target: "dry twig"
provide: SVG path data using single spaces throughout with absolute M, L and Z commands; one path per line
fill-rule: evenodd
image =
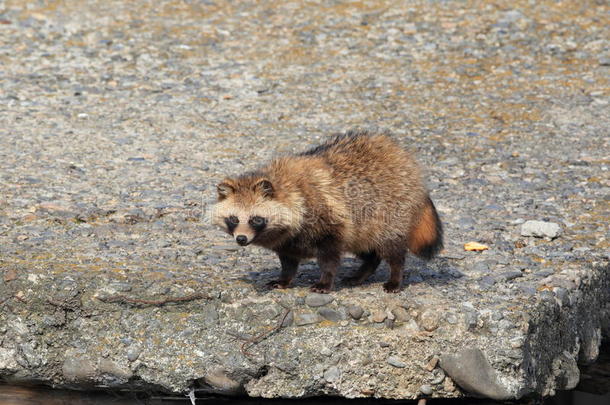
M 161 306 L 170 303 L 176 303 L 185 302 L 202 299 L 211 299 L 209 295 L 201 293 L 196 293 L 188 295 L 179 297 L 171 297 L 158 300 L 153 300 L 133 298 L 128 297 L 121 295 L 112 296 L 106 297 L 96 297 L 101 301 L 107 303 L 117 303 L 128 304 L 136 306 Z
M 269 329 L 249 338 L 244 337 L 241 334 L 229 332 L 229 334 L 239 339 L 244 341 L 241 347 L 241 353 L 245 356 L 252 357 L 252 354 L 248 352 L 248 349 L 254 345 L 260 343 L 268 337 L 282 328 L 285 321 L 291 311 L 288 307 L 284 312 L 280 318 L 279 322 L 274 326 Z

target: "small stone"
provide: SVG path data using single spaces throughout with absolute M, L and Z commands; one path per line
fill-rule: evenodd
M 479 286 L 482 288 L 488 288 L 492 286 L 496 283 L 497 280 L 494 277 L 490 276 L 486 275 L 488 276 L 481 277 L 478 281 Z
M 432 331 L 438 328 L 440 319 L 439 318 L 439 314 L 435 311 L 428 309 L 424 311 L 419 315 L 419 324 L 424 330 L 428 331 Z
M 62 372 L 65 378 L 69 381 L 86 381 L 91 379 L 94 375 L 96 371 L 93 363 L 89 360 L 85 358 L 75 357 L 70 357 L 65 358 L 62 368 Z
M 391 312 L 394 316 L 396 321 L 400 322 L 404 322 L 409 321 L 410 317 L 407 310 L 405 308 L 401 307 L 395 307 Z
M 439 359 L 437 356 L 435 356 L 430 359 L 430 361 L 426 364 L 425 368 L 427 371 L 431 371 L 435 369 L 438 363 Z
M 297 313 L 296 315 L 295 313 L 294 321 L 297 326 L 301 326 L 318 323 L 320 319 L 318 315 L 314 313 Z
M 127 380 L 132 377 L 133 374 L 129 368 L 122 367 L 116 363 L 108 359 L 102 359 L 99 364 L 99 368 L 100 372 L 104 373 L 123 380 Z
M 323 308 L 318 311 L 318 314 L 322 316 L 325 319 L 334 322 L 338 322 L 342 320 L 343 320 L 343 316 L 340 312 L 333 309 L 327 308 Z
M 217 367 L 206 374 L 203 378 L 203 382 L 213 388 L 214 392 L 216 392 L 228 395 L 239 395 L 243 393 L 243 387 L 239 382 L 232 379 L 222 370 Z
M 557 287 L 552 290 L 555 294 L 557 302 L 562 306 L 569 306 L 570 304 L 569 296 L 568 291 L 566 288 L 561 287 Z
M 417 323 L 414 319 L 410 319 L 410 320 L 401 325 L 399 328 L 397 328 L 399 334 L 404 337 L 408 337 L 412 336 L 418 332 L 420 331 L 419 325 Z
M 431 395 L 433 391 L 433 389 L 430 385 L 426 384 L 422 385 L 421 384 L 420 391 L 425 395 Z
M 127 350 L 127 359 L 131 362 L 137 360 L 141 353 L 141 349 L 139 347 L 135 346 L 130 346 Z
M 561 227 L 556 223 L 540 221 L 530 220 L 521 225 L 521 236 L 547 237 L 552 239 L 557 237 L 560 235 Z
M 513 395 L 505 384 L 498 376 L 481 350 L 473 347 L 464 349 L 456 353 L 442 355 L 440 361 L 442 369 L 465 390 L 475 394 L 497 400 L 507 400 L 513 398 Z
M 394 367 L 400 368 L 404 368 L 406 367 L 406 363 L 405 363 L 395 356 L 389 356 L 387 359 L 387 363 L 393 366 Z
M 331 366 L 331 367 L 327 369 L 324 373 L 324 379 L 328 382 L 334 382 L 340 379 L 341 375 L 341 371 L 335 366 Z
M 443 386 L 444 390 L 448 392 L 452 392 L 455 391 L 456 387 L 455 384 L 451 378 L 446 377 L 443 382 Z
M 374 312 L 373 313 L 371 316 L 372 321 L 376 323 L 381 323 L 385 320 L 387 315 L 386 315 L 385 311 L 381 310 L 378 310 Z
M 305 302 L 308 306 L 313 307 L 318 307 L 323 306 L 328 304 L 334 300 L 334 298 L 332 295 L 328 294 L 310 293 L 312 294 L 307 295 L 305 299 Z
M 332 351 L 329 348 L 325 347 L 320 350 L 320 354 L 321 354 L 325 356 L 329 357 L 332 355 Z
M 452 313 L 448 313 L 450 314 L 446 314 L 445 319 L 448 323 L 453 325 L 457 323 L 458 321 L 458 319 L 456 315 Z
M 294 321 L 294 312 L 292 311 L 290 311 L 285 317 L 282 322 L 281 327 L 287 327 L 291 325 Z
M 353 319 L 358 320 L 361 318 L 364 312 L 363 308 L 357 305 L 350 305 L 347 307 L 349 315 L 353 318 Z
M 478 321 L 478 313 L 469 311 L 464 314 L 464 325 L 467 330 L 473 330 L 477 327 Z

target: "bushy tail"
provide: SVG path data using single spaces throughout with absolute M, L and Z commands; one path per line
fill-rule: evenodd
M 420 216 L 419 220 L 410 232 L 407 244 L 410 251 L 414 254 L 424 259 L 429 260 L 443 248 L 443 230 L 441 222 L 435 207 L 429 196 Z

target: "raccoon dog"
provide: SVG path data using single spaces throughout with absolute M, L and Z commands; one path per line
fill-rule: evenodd
M 300 260 L 315 257 L 321 270 L 320 280 L 310 288 L 316 292 L 327 293 L 333 289 L 335 276 L 343 253 L 350 252 L 362 259 L 362 264 L 355 274 L 346 281 L 351 285 L 360 284 L 373 274 L 383 259 L 389 264 L 391 274 L 383 289 L 388 292 L 398 292 L 401 287 L 406 250 L 424 259 L 431 259 L 442 247 L 442 226 L 436 210 L 423 183 L 419 167 L 413 158 L 388 136 L 363 132 L 351 131 L 334 137 L 325 143 L 303 153 L 278 158 L 259 170 L 223 180 L 217 187 L 218 201 L 214 209 L 214 222 L 235 238 L 239 245 L 255 244 L 273 250 L 278 255 L 281 265 L 280 278 L 268 285 L 273 288 L 288 288 L 294 279 Z

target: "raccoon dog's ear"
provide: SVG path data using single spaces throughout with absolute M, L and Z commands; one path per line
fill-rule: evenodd
M 254 186 L 254 190 L 260 192 L 263 196 L 268 198 L 272 198 L 274 194 L 274 189 L 272 183 L 267 179 L 260 179 Z
M 233 183 L 229 180 L 226 180 L 217 185 L 218 199 L 220 201 L 224 200 L 226 198 L 232 193 L 235 191 Z

